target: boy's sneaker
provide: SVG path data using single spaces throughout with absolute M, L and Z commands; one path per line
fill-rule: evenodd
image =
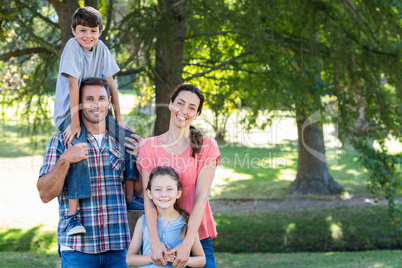
M 143 197 L 138 196 L 136 192 L 134 192 L 134 198 L 128 203 L 127 204 L 127 210 L 144 210 L 144 201 Z
M 63 217 L 67 220 L 68 220 L 66 228 L 67 235 L 70 236 L 77 235 L 81 235 L 86 233 L 86 229 L 84 227 L 81 223 L 79 218 L 77 217 L 78 213 L 78 210 L 74 215 L 70 215 Z

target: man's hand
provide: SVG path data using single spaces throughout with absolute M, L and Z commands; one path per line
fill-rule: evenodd
M 46 203 L 52 200 L 56 197 L 60 195 L 64 185 L 66 175 L 67 175 L 70 164 L 78 162 L 84 159 L 88 159 L 88 149 L 86 143 L 79 143 L 66 149 L 57 161 L 55 166 L 47 173 L 39 178 L 37 183 L 37 187 L 40 195 L 41 200 Z
M 88 152 L 87 143 L 79 143 L 77 144 L 69 147 L 61 156 L 59 160 L 62 159 L 66 161 L 71 164 L 74 163 L 76 163 L 82 160 L 87 159 L 88 159 Z
M 139 146 L 142 141 L 142 139 L 139 135 L 135 134 L 130 135 L 134 138 L 125 137 L 126 141 L 128 142 L 124 144 L 128 149 L 127 148 L 126 152 L 132 155 L 137 159 L 138 159 L 139 150 Z
M 71 145 L 72 141 L 76 135 L 79 137 L 81 132 L 81 128 L 79 124 L 80 123 L 76 124 L 78 125 L 71 123 L 65 130 L 63 133 L 63 138 L 65 146 L 66 144 Z
M 185 267 L 188 261 L 190 255 L 191 247 L 192 249 L 192 244 L 187 244 L 183 239 L 183 242 L 178 245 L 173 249 L 168 252 L 168 254 L 172 254 L 175 253 L 176 255 L 176 257 L 172 265 L 177 268 L 180 268 Z
M 162 267 L 167 265 L 167 263 L 164 258 L 165 255 L 167 255 L 167 250 L 165 246 L 159 241 L 155 242 L 157 243 L 150 243 L 151 251 L 151 257 L 153 264 L 157 265 L 158 266 L 162 266 Z
M 116 117 L 116 120 L 118 124 L 122 127 L 126 129 L 128 129 L 132 131 L 134 131 L 125 121 L 121 116 L 117 116 L 119 117 Z

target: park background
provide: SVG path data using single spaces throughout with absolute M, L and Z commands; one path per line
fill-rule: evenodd
M 1 0 L 0 15 L 0 74 L 1 107 L 0 164 L 0 267 L 57 267 L 59 263 L 56 251 L 57 200 L 42 205 L 36 190 L 37 176 L 47 142 L 56 131 L 52 121 L 53 100 L 59 60 L 64 45 L 71 36 L 71 15 L 79 6 L 90 5 L 100 10 L 104 20 L 104 31 L 101 38 L 114 54 L 121 70 L 115 77 L 119 88 L 122 111 L 128 124 L 144 137 L 162 133 L 167 129 L 168 117 L 166 106 L 171 91 L 180 83 L 196 84 L 206 94 L 206 107 L 196 125 L 206 135 L 216 138 L 220 144 L 221 158 L 210 196 L 219 235 L 214 241 L 218 267 L 400 267 L 402 242 L 401 233 L 401 112 L 402 108 L 401 55 L 402 4 L 398 1 L 309 0 L 289 1 L 208 1 L 181 0 L 173 1 L 125 1 L 121 0 L 77 1 L 37 0 L 31 1 Z

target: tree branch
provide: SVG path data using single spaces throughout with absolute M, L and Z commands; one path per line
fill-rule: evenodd
M 266 74 L 269 72 L 263 71 L 258 71 L 246 69 L 240 68 L 235 68 L 221 67 L 223 68 L 219 68 L 219 70 L 228 71 L 238 71 L 250 73 L 255 74 Z M 204 68 L 208 68 L 212 66 L 200 64 L 193 64 L 189 63 L 191 64 L 183 64 L 186 66 L 195 66 Z
M 208 70 L 191 76 L 183 80 L 183 82 L 191 80 L 198 77 L 201 77 L 215 70 L 217 70 L 221 68 L 226 65 L 230 64 L 236 61 L 236 60 L 252 53 L 251 51 L 248 51 L 244 52 L 235 57 L 234 57 L 229 60 L 225 61 L 218 65 L 212 67 Z
M 18 0 L 13 0 L 23 7 L 29 10 L 30 10 L 31 13 L 35 15 L 33 16 L 39 17 L 44 21 L 48 23 L 54 27 L 58 29 L 59 29 L 59 24 L 55 22 L 54 22 L 47 17 L 43 16 L 40 12 L 37 12 L 37 9 L 28 5 L 23 2 Z
M 47 54 L 56 54 L 52 51 L 47 50 L 49 49 L 39 47 L 37 48 L 29 48 L 18 50 L 13 51 L 5 53 L 0 55 L 0 60 L 7 60 L 11 58 L 12 57 L 17 57 L 26 55 L 42 53 Z
M 398 57 L 397 54 L 392 53 L 388 52 L 380 51 L 376 49 L 373 49 L 369 47 L 366 45 L 360 43 L 359 40 L 346 30 L 347 29 L 342 28 L 341 29 L 347 36 L 364 49 L 375 54 L 385 55 L 388 56 L 397 58 Z M 330 17 L 333 21 L 337 22 L 339 21 L 338 18 L 337 18 L 329 13 L 328 10 L 320 6 L 316 5 L 316 8 L 322 11 Z M 350 14 L 351 19 L 355 21 L 358 25 L 358 21 L 357 20 L 352 17 L 354 16 Z M 346 11 L 348 14 L 347 10 Z
M 25 32 L 29 34 L 33 39 L 35 41 L 41 45 L 48 50 L 51 51 L 59 56 L 61 55 L 61 51 L 60 51 L 45 41 L 41 38 L 37 36 L 33 33 L 31 29 L 29 29 L 27 25 L 17 16 L 12 16 L 13 19 L 19 24 L 21 28 L 23 28 Z M 3 5 L 10 14 L 12 14 L 13 13 L 10 7 L 5 0 L 2 0 Z
M 140 73 L 146 71 L 145 67 L 139 67 L 141 68 L 126 70 L 128 71 L 120 71 L 114 75 L 118 76 L 121 76 L 135 74 Z
M 236 31 L 223 31 L 219 32 L 207 32 L 201 33 L 185 36 L 180 40 L 183 41 L 194 38 L 204 36 L 211 36 L 222 35 L 226 36 L 229 34 L 237 34 L 242 35 L 251 36 L 250 34 L 246 32 Z

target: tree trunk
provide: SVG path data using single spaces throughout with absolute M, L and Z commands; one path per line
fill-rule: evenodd
M 61 47 L 61 51 L 63 50 L 65 45 L 69 39 L 73 37 L 72 31 L 71 30 L 72 16 L 77 8 L 79 8 L 79 5 L 77 0 L 73 0 L 65 1 L 60 2 L 59 0 L 50 0 L 48 1 L 52 4 L 56 11 L 58 15 L 59 21 L 59 26 L 61 31 L 62 41 Z
M 170 95 L 173 90 L 183 82 L 182 74 L 183 64 L 183 49 L 184 43 L 183 39 L 184 31 L 184 4 L 174 5 L 179 1 L 175 0 L 159 0 L 161 18 L 158 22 L 158 26 L 155 67 L 156 77 L 155 85 L 156 103 L 156 119 L 154 127 L 154 135 L 160 135 L 168 130 L 170 118 L 170 113 L 168 109 L 168 105 L 170 100 Z
M 296 117 L 298 133 L 298 160 L 297 175 L 295 180 L 292 185 L 292 195 L 306 195 L 325 194 L 340 193 L 343 189 L 333 178 L 329 172 L 325 152 L 322 123 L 320 120 L 314 120 L 312 117 L 308 118 L 298 109 L 296 109 Z

